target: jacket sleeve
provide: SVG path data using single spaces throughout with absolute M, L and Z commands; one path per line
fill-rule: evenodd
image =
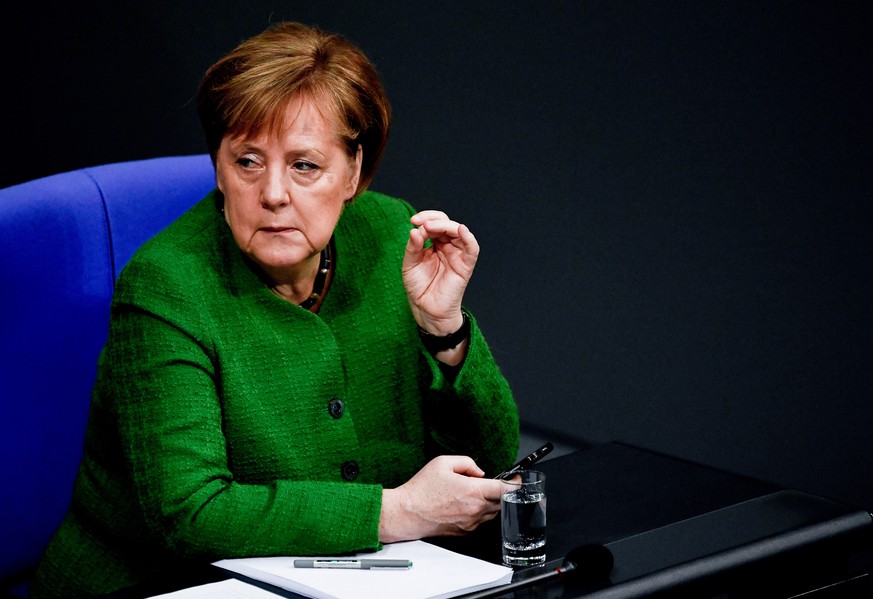
M 517 408 L 508 383 L 501 372 L 474 317 L 468 312 L 471 322 L 470 340 L 466 357 L 454 377 L 446 374 L 435 359 L 422 347 L 425 362 L 431 373 L 431 383 L 425 402 L 425 418 L 437 452 L 470 455 L 488 476 L 495 476 L 510 466 L 515 461 L 519 448 L 519 422 Z
M 512 465 L 517 456 L 520 440 L 518 411 L 509 385 L 499 368 L 476 320 L 468 311 L 471 322 L 470 340 L 466 357 L 455 377 L 447 376 L 437 361 L 422 345 L 420 349 L 425 370 L 424 383 L 429 386 L 425 393 L 424 416 L 431 444 L 427 451 L 431 456 L 441 454 L 458 454 L 471 456 L 488 476 L 495 476 Z M 409 218 L 417 211 L 408 201 L 400 200 Z

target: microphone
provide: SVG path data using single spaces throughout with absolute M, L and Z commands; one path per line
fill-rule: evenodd
M 614 559 L 610 550 L 602 544 L 587 544 L 575 548 L 566 555 L 561 565 L 549 571 L 516 582 L 467 595 L 463 595 L 458 599 L 483 599 L 497 597 L 521 588 L 553 580 L 562 579 L 566 585 L 573 584 L 590 584 L 607 580 L 613 568 Z

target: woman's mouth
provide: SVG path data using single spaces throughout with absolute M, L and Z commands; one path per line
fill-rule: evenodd
M 292 227 L 263 227 L 259 230 L 269 233 L 281 233 L 290 232 L 296 229 Z

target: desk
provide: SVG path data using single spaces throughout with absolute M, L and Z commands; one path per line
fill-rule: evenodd
M 804 599 L 873 596 L 870 573 L 873 568 L 873 518 L 864 510 L 618 443 L 608 443 L 544 461 L 538 467 L 547 474 L 548 512 L 548 570 L 560 564 L 566 552 L 584 543 L 604 543 L 612 552 L 616 563 L 608 583 L 583 588 L 565 589 L 553 582 L 494 597 L 568 599 L 579 597 L 602 599 L 661 596 L 702 598 L 779 596 L 792 597 L 808 592 Z M 468 537 L 433 540 L 444 547 L 493 561 L 500 560 L 499 526 L 494 519 Z M 203 571 L 189 585 L 228 576 L 224 573 Z M 513 579 L 519 581 L 543 571 L 543 567 L 519 570 Z M 142 597 L 148 594 L 138 590 L 113 597 Z M 279 596 L 298 597 L 282 591 Z
M 832 585 L 831 589 L 803 597 L 873 597 L 869 580 L 873 562 L 873 520 L 867 511 L 617 443 L 611 443 L 542 463 L 548 478 L 548 557 L 555 567 L 569 550 L 585 542 L 604 543 L 612 552 L 616 562 L 608 587 L 563 594 L 564 599 L 577 596 L 601 599 L 650 596 L 657 593 L 672 597 L 789 597 Z

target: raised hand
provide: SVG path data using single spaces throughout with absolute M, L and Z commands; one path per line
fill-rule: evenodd
M 463 321 L 461 310 L 463 295 L 471 276 L 479 254 L 479 244 L 466 226 L 452 220 L 442 211 L 428 210 L 414 214 L 410 221 L 417 227 L 410 231 L 402 266 L 403 281 L 413 314 L 419 326 L 435 335 L 447 335 L 459 329 Z M 432 243 L 427 248 L 425 244 L 429 238 Z

